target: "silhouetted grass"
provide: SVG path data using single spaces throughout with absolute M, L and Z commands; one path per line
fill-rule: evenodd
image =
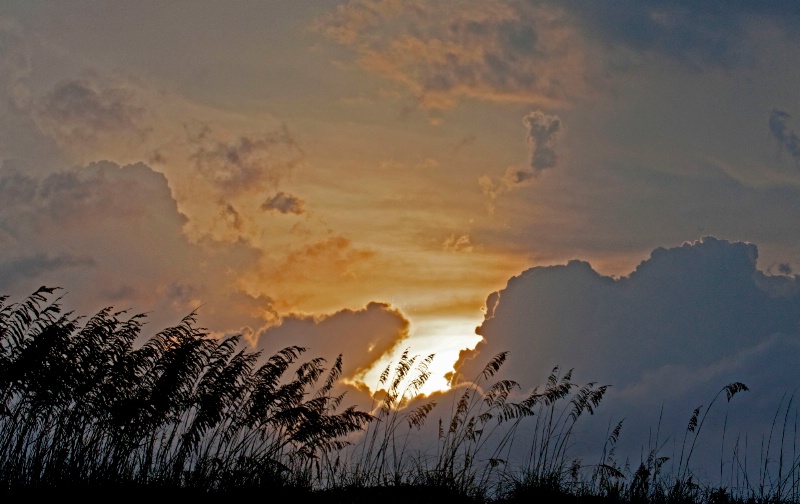
M 142 335 L 144 315 L 129 315 L 107 308 L 88 318 L 63 313 L 54 289 L 43 287 L 18 304 L 0 296 L 0 492 L 7 497 L 38 497 L 75 492 L 84 497 L 107 497 L 122 492 L 126 497 L 227 498 L 262 493 L 272 497 L 347 503 L 364 502 L 527 502 L 537 499 L 551 502 L 698 503 L 798 503 L 798 456 L 784 451 L 787 436 L 796 436 L 797 421 L 790 418 L 792 397 L 775 412 L 772 432 L 764 444 L 756 478 L 751 477 L 735 443 L 729 487 L 699 482 L 690 465 L 708 413 L 723 396 L 728 401 L 748 387 L 736 381 L 722 388 L 705 409 L 697 408 L 690 416 L 677 460 L 668 474 L 658 433 L 639 464 L 617 461 L 615 450 L 624 422 L 610 429 L 597 462 L 588 465 L 569 456 L 577 422 L 599 406 L 609 386 L 573 382 L 571 372 L 554 368 L 543 386 L 523 395 L 513 380 L 493 380 L 508 354 L 496 354 L 473 380 L 456 383 L 451 405 L 416 398 L 430 374 L 428 367 L 433 358 L 404 355 L 381 374 L 374 406 L 369 412 L 341 407 L 343 396 L 332 393 L 341 373 L 341 357 L 329 365 L 322 359 L 301 360 L 305 348 L 290 346 L 262 361 L 258 353 L 241 348 L 239 335 L 217 340 L 196 324 L 195 313 L 146 339 Z

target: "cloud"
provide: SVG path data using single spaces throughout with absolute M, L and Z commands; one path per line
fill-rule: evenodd
M 241 230 L 242 226 L 242 219 L 240 214 L 233 205 L 229 203 L 223 204 L 220 212 L 222 217 L 229 226 L 237 230 Z
M 304 202 L 299 198 L 281 191 L 275 195 L 268 198 L 262 203 L 261 208 L 264 210 L 270 211 L 274 210 L 280 213 L 285 214 L 289 213 L 297 215 L 304 213 Z
M 459 152 L 467 148 L 475 146 L 477 143 L 477 137 L 474 135 L 468 135 L 461 139 L 453 148 L 454 152 Z
M 87 80 L 77 79 L 62 82 L 38 100 L 34 115 L 41 128 L 50 134 L 62 145 L 68 147 L 74 144 L 94 146 L 101 137 L 126 135 L 143 140 L 149 130 L 142 124 L 146 110 L 135 102 L 135 96 L 131 90 L 120 87 L 99 87 L 94 83 Z
M 68 254 L 52 255 L 40 252 L 34 254 L 0 262 L 0 290 L 4 291 L 20 280 L 30 278 L 38 278 L 66 268 L 79 267 L 93 267 L 97 262 L 89 257 L 76 257 Z
M 571 27 L 560 8 L 531 2 L 461 1 L 454 5 L 420 0 L 386 1 L 375 2 L 355 0 L 339 6 L 334 13 L 319 20 L 315 27 L 333 41 L 355 49 L 362 67 L 395 81 L 409 89 L 417 106 L 431 111 L 452 108 L 460 100 L 469 98 L 501 102 L 531 103 L 551 106 L 591 92 L 586 79 L 592 59 L 587 57 L 587 47 L 577 31 Z
M 445 251 L 458 252 L 471 252 L 475 249 L 470 241 L 469 235 L 465 234 L 458 236 L 451 234 L 445 240 L 443 244 L 443 248 Z
M 17 23 L 6 17 L 0 17 L 0 114 L 3 118 L 0 122 L 0 160 L 6 162 L 10 160 L 18 161 L 24 159 L 34 165 L 49 162 L 58 157 L 58 149 L 54 142 L 43 134 L 29 115 L 33 99 L 29 81 L 33 67 L 32 60 L 32 44 L 30 38 Z
M 26 107 L 30 98 L 30 91 L 24 81 L 31 72 L 30 50 L 23 36 L 23 30 L 15 23 L 4 17 L 0 22 L 0 91 L 5 106 L 9 106 L 12 111 L 18 110 Z
M 572 256 L 580 256 L 603 268 L 609 265 L 605 259 L 624 260 L 613 265 L 621 275 L 643 253 L 659 243 L 683 241 L 686 236 L 700 236 L 711 233 L 736 239 L 745 239 L 761 244 L 764 255 L 769 261 L 796 262 L 796 256 L 772 257 L 774 250 L 797 250 L 800 238 L 791 226 L 800 218 L 800 190 L 796 185 L 771 182 L 755 183 L 750 178 L 740 178 L 725 164 L 696 163 L 688 172 L 674 172 L 645 164 L 607 161 L 581 171 L 581 179 L 573 177 L 575 171 L 548 174 L 547 183 L 534 183 L 518 198 L 492 208 L 498 215 L 494 223 L 471 227 L 471 240 L 490 250 L 506 253 L 510 251 L 529 257 L 537 264 L 564 260 Z M 501 189 L 496 195 L 502 194 L 508 188 L 486 176 L 484 191 Z
M 192 151 L 189 157 L 195 170 L 222 193 L 228 195 L 236 195 L 247 192 L 254 192 L 277 187 L 284 178 L 288 176 L 292 169 L 302 159 L 303 154 L 290 132 L 285 126 L 276 130 L 252 134 L 233 135 L 228 133 L 215 131 L 207 124 L 201 124 L 196 128 L 187 131 L 189 143 Z
M 409 322 L 401 312 L 385 303 L 371 302 L 364 308 L 358 310 L 344 309 L 329 315 L 314 316 L 298 315 L 283 316 L 279 324 L 262 329 L 256 336 L 254 346 L 266 356 L 271 355 L 288 345 L 296 345 L 308 348 L 307 355 L 311 357 L 322 357 L 333 363 L 339 354 L 343 354 L 342 376 L 357 381 L 364 378 L 359 374 L 368 369 L 382 357 L 387 355 L 405 342 L 408 336 Z
M 666 8 L 663 2 L 626 0 L 609 5 L 589 3 L 562 3 L 563 7 L 568 13 L 568 18 L 581 27 L 583 32 L 592 34 L 593 41 L 604 46 L 615 54 L 617 70 L 634 63 L 644 55 L 651 56 L 653 60 L 676 63 L 693 70 L 714 67 L 729 68 L 738 64 L 747 64 L 746 54 L 752 27 L 767 25 L 775 32 L 797 33 L 797 15 L 786 15 L 796 11 L 796 5 L 790 2 L 781 1 L 764 4 L 740 2 L 734 4 L 709 2 L 699 3 L 673 4 Z
M 0 198 L 8 204 L 0 205 L 0 264 L 3 294 L 22 297 L 41 285 L 60 286 L 69 290 L 68 303 L 80 311 L 90 313 L 113 301 L 120 308 L 153 313 L 154 324 L 172 324 L 203 304 L 202 314 L 207 326 L 215 330 L 246 325 L 257 327 L 274 318 L 270 299 L 243 293 L 236 283 L 238 275 L 245 275 L 257 266 L 260 254 L 245 243 L 189 242 L 182 231 L 187 219 L 179 210 L 164 176 L 141 163 L 121 166 L 110 162 L 100 162 L 38 176 L 5 165 L 0 170 Z
M 520 381 L 523 392 L 541 384 L 556 365 L 563 373 L 573 368 L 575 381 L 612 385 L 588 440 L 606 439 L 602 431 L 612 421 L 628 418 L 629 454 L 635 456 L 658 421 L 663 407 L 663 435 L 681 435 L 693 408 L 701 404 L 707 406 L 715 393 L 730 382 L 743 381 L 753 394 L 735 401 L 749 401 L 746 410 L 731 416 L 729 434 L 745 428 L 758 437 L 769 425 L 782 394 L 793 391 L 800 376 L 792 362 L 800 356 L 800 277 L 766 274 L 756 268 L 758 250 L 755 244 L 708 237 L 673 248 L 658 248 L 629 275 L 618 279 L 598 274 L 587 261 L 573 260 L 561 265 L 534 267 L 509 280 L 505 288 L 487 297 L 485 319 L 475 332 L 484 337 L 474 351 L 462 351 L 460 372 L 464 379 L 473 379 L 493 355 L 508 350 L 508 358 L 498 377 Z M 726 405 L 717 406 L 723 414 Z
M 531 147 L 532 151 L 530 165 L 536 174 L 545 169 L 556 166 L 557 158 L 554 148 L 555 141 L 562 127 L 561 119 L 558 116 L 545 114 L 540 110 L 529 112 L 523 119 L 523 124 L 528 128 L 527 140 Z
M 483 193 L 493 200 L 501 195 L 531 184 L 543 170 L 555 167 L 557 163 L 557 156 L 555 150 L 555 143 L 560 132 L 563 128 L 561 119 L 555 115 L 548 115 L 539 110 L 529 112 L 523 119 L 523 123 L 527 129 L 526 140 L 531 150 L 530 165 L 525 167 L 515 166 L 509 166 L 499 180 L 494 180 L 489 176 L 485 175 L 479 178 L 478 183 Z
M 276 285 L 281 294 L 275 305 L 281 311 L 290 311 L 300 306 L 309 311 L 315 311 L 324 306 L 345 306 L 352 303 L 352 295 L 361 295 L 361 287 L 365 277 L 371 272 L 372 262 L 376 254 L 373 250 L 355 244 L 347 237 L 340 235 L 331 235 L 294 246 L 271 262 L 262 264 L 258 274 L 252 281 L 262 286 Z
M 800 334 L 800 294 L 778 287 L 779 281 L 756 270 L 757 250 L 754 244 L 707 238 L 670 249 L 658 248 L 628 276 L 617 279 L 600 275 L 585 261 L 573 260 L 564 265 L 535 267 L 509 280 L 506 288 L 488 297 L 485 319 L 477 331 L 485 340 L 475 349 L 484 356 L 511 348 L 511 370 L 524 375 L 527 370 L 547 370 L 556 365 L 577 369 L 581 374 L 622 387 L 635 383 L 645 372 L 669 365 L 700 366 L 728 357 L 776 333 Z M 800 279 L 777 278 L 783 280 L 800 284 Z M 624 366 L 617 360 L 624 356 Z
M 794 131 L 789 129 L 786 123 L 791 117 L 788 113 L 774 108 L 770 113 L 769 124 L 770 131 L 773 137 L 777 142 L 781 150 L 786 149 L 791 157 L 795 160 L 796 163 L 800 164 L 800 140 Z
M 799 27 L 794 4 L 785 1 L 766 4 L 742 2 L 732 5 L 716 3 L 683 3 L 666 6 L 662 2 L 625 0 L 610 6 L 600 3 L 512 0 L 461 1 L 444 3 L 422 0 L 352 0 L 338 6 L 334 13 L 319 19 L 315 27 L 331 41 L 353 49 L 359 66 L 399 84 L 411 94 L 413 106 L 435 112 L 449 109 L 466 100 L 483 100 L 504 103 L 522 103 L 551 108 L 570 106 L 597 98 L 613 96 L 638 69 L 646 68 L 695 73 L 707 69 L 726 69 L 757 66 L 764 59 L 752 51 L 766 31 L 796 42 Z

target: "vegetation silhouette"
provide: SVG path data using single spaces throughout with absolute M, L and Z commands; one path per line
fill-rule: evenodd
M 240 346 L 240 335 L 215 340 L 191 313 L 178 323 L 142 341 L 144 316 L 106 308 L 88 318 L 63 312 L 55 288 L 42 287 L 18 304 L 0 296 L 0 495 L 15 498 L 81 492 L 82 496 L 108 497 L 116 492 L 143 497 L 190 496 L 196 499 L 253 495 L 258 492 L 322 502 L 439 502 L 508 503 L 542 499 L 573 502 L 678 503 L 798 503 L 798 458 L 783 451 L 792 399 L 785 405 L 777 479 L 770 475 L 766 463 L 757 481 L 746 478 L 743 487 L 707 486 L 695 478 L 689 465 L 708 411 L 723 394 L 728 401 L 748 387 L 738 381 L 724 386 L 705 409 L 695 409 L 687 426 L 676 471 L 667 475 L 658 438 L 634 471 L 614 456 L 623 421 L 610 430 L 597 462 L 589 465 L 568 457 L 576 423 L 586 414 L 594 414 L 609 386 L 573 382 L 571 372 L 554 368 L 542 387 L 521 395 L 517 381 L 493 380 L 508 356 L 507 351 L 492 357 L 475 379 L 455 383 L 448 415 L 427 424 L 437 407 L 436 401 L 416 397 L 429 377 L 432 357 L 410 356 L 407 351 L 379 376 L 379 393 L 370 412 L 342 406 L 344 393 L 333 393 L 341 372 L 341 355 L 328 368 L 324 358 L 300 359 L 307 349 L 291 345 L 267 358 Z M 520 465 L 511 463 L 511 448 L 523 446 L 528 454 Z M 414 444 L 423 428 L 433 429 L 435 440 Z

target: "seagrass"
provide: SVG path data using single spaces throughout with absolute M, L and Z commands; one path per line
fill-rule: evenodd
M 727 403 L 749 388 L 739 381 L 723 386 L 707 405 L 692 410 L 676 459 L 662 454 L 667 442 L 661 438 L 661 420 L 639 463 L 617 457 L 616 446 L 623 432 L 624 419 L 610 425 L 597 462 L 588 464 L 569 455 L 577 423 L 598 409 L 610 386 L 573 381 L 573 371 L 553 367 L 542 386 L 524 392 L 517 381 L 498 378 L 509 352 L 497 353 L 472 380 L 455 373 L 449 404 L 419 395 L 429 377 L 433 355 L 413 356 L 407 350 L 380 374 L 374 403 L 368 412 L 342 406 L 345 393 L 334 393 L 342 372 L 341 354 L 331 364 L 320 358 L 303 359 L 308 349 L 291 345 L 266 358 L 242 345 L 240 334 L 216 340 L 198 322 L 194 311 L 175 325 L 146 336 L 146 315 L 104 308 L 89 318 L 62 311 L 56 288 L 42 287 L 19 303 L 0 298 L 0 493 L 19 496 L 42 490 L 150 489 L 153 495 L 181 491 L 183 496 L 245 495 L 252 490 L 272 490 L 275 495 L 316 496 L 325 501 L 358 502 L 373 494 L 388 502 L 459 500 L 466 502 L 521 502 L 533 499 L 602 499 L 606 502 L 646 503 L 796 503 L 800 487 L 800 458 L 791 438 L 797 439 L 798 414 L 791 396 L 777 407 L 768 436 L 762 438 L 758 474 L 752 475 L 740 453 L 747 453 L 748 438 L 737 437 L 733 446 L 730 480 L 724 485 L 721 461 L 719 485 L 702 484 L 690 465 L 710 410 L 724 396 Z M 512 463 L 512 446 L 527 452 L 521 464 Z M 728 415 L 725 411 L 720 454 L 724 456 Z M 668 460 L 677 468 L 665 473 Z

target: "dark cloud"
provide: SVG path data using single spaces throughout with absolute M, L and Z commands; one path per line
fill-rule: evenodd
M 769 128 L 773 137 L 777 142 L 781 150 L 785 149 L 796 163 L 800 164 L 800 139 L 793 130 L 789 129 L 786 123 L 791 117 L 788 113 L 777 109 L 773 109 L 770 114 L 769 123 Z
M 242 226 L 242 218 L 240 214 L 232 204 L 228 203 L 222 205 L 221 214 L 226 223 L 232 228 L 237 230 L 241 230 Z
M 0 171 L 0 194 L 8 204 L 0 208 L 0 221 L 10 230 L 16 230 L 21 233 L 30 232 L 24 227 L 29 224 L 35 229 L 50 226 L 54 223 L 63 226 L 81 226 L 91 221 L 96 225 L 110 220 L 141 217 L 141 213 L 148 214 L 177 215 L 180 222 L 186 220 L 177 210 L 177 205 L 173 199 L 164 175 L 153 171 L 143 163 L 121 166 L 109 162 L 97 162 L 75 169 L 53 172 L 41 177 L 29 175 L 7 164 Z
M 681 435 L 693 408 L 707 403 L 722 386 L 734 381 L 742 381 L 752 390 L 752 396 L 737 400 L 749 401 L 749 411 L 741 412 L 730 432 L 748 427 L 757 438 L 768 427 L 782 394 L 792 393 L 800 376 L 793 359 L 800 358 L 800 278 L 768 275 L 756 269 L 758 250 L 754 244 L 706 237 L 701 240 L 671 248 L 658 248 L 627 277 L 614 278 L 598 274 L 586 261 L 574 260 L 562 265 L 534 267 L 509 280 L 505 288 L 487 297 L 485 320 L 476 330 L 484 338 L 474 352 L 463 352 L 461 374 L 467 378 L 475 377 L 490 358 L 503 350 L 510 353 L 500 376 L 520 381 L 524 391 L 543 382 L 552 368 L 559 366 L 562 373 L 573 368 L 576 381 L 612 385 L 593 439 L 606 439 L 601 430 L 627 416 L 633 451 L 648 443 L 648 429 L 655 428 L 663 407 L 663 433 Z
M 513 348 L 510 360 L 518 363 L 517 373 L 532 369 L 546 370 L 556 364 L 579 369 L 582 373 L 622 386 L 634 383 L 645 373 L 669 365 L 703 365 L 731 356 L 745 348 L 754 346 L 772 334 L 800 334 L 800 294 L 777 296 L 773 278 L 756 270 L 757 249 L 755 245 L 708 238 L 671 249 L 658 248 L 628 276 L 617 279 L 600 275 L 586 262 L 574 260 L 564 265 L 533 268 L 509 280 L 507 287 L 487 298 L 487 316 L 478 331 L 486 340 L 477 347 L 482 355 Z M 625 366 L 619 366 L 617 359 L 625 356 Z
M 226 194 L 231 195 L 249 191 L 257 191 L 277 187 L 280 183 L 302 159 L 303 153 L 286 126 L 276 130 L 252 135 L 242 135 L 232 138 L 212 130 L 210 126 L 204 124 L 189 134 L 189 142 L 193 150 L 190 158 L 196 170 L 206 179 Z
M 92 267 L 97 264 L 91 257 L 76 257 L 68 254 L 52 255 L 40 252 L 27 256 L 0 262 L 0 291 L 5 291 L 19 281 L 46 276 L 63 269 L 70 268 Z
M 709 67 L 728 67 L 749 61 L 745 59 L 751 27 L 763 22 L 774 30 L 783 32 L 796 39 L 800 20 L 800 8 L 795 2 L 787 1 L 767 2 L 694 2 L 682 1 L 666 4 L 656 1 L 623 0 L 609 4 L 578 2 L 557 2 L 569 13 L 572 20 L 582 26 L 584 34 L 610 49 L 623 48 L 636 54 L 648 54 L 676 62 L 691 69 L 699 69 Z
M 85 144 L 93 144 L 102 136 L 128 134 L 143 138 L 149 132 L 142 124 L 145 113 L 144 108 L 136 103 L 134 94 L 129 90 L 118 87 L 99 87 L 93 83 L 85 80 L 71 80 L 60 83 L 51 91 L 40 99 L 36 108 L 35 116 L 44 129 L 54 136 L 62 144 L 78 143 Z
M 371 302 L 364 309 L 356 310 L 345 309 L 330 315 L 318 316 L 290 315 L 283 318 L 279 325 L 273 326 L 261 331 L 257 336 L 256 348 L 268 356 L 290 344 L 307 347 L 309 356 L 326 358 L 331 364 L 339 354 L 343 354 L 343 376 L 350 378 L 356 376 L 403 343 L 408 336 L 409 322 L 401 312 L 384 303 Z
M 542 170 L 556 166 L 557 157 L 554 149 L 554 145 L 559 132 L 562 128 L 562 123 L 558 116 L 545 114 L 541 111 L 536 110 L 531 112 L 524 117 L 523 122 L 527 129 L 527 141 L 531 145 L 532 151 L 530 165 L 533 170 L 538 173 Z
M 304 203 L 300 198 L 282 191 L 268 198 L 261 204 L 261 209 L 270 211 L 274 210 L 284 214 L 290 213 L 298 215 L 304 213 Z
M 538 110 L 529 113 L 523 117 L 523 123 L 527 129 L 526 140 L 531 150 L 531 156 L 529 166 L 524 167 L 516 166 L 509 166 L 499 180 L 494 180 L 488 176 L 484 176 L 479 179 L 479 184 L 483 193 L 493 200 L 499 196 L 513 190 L 530 184 L 543 170 L 555 167 L 557 163 L 557 156 L 555 150 L 555 144 L 559 134 L 563 129 L 562 123 L 559 117 L 555 115 L 548 115 Z
M 764 59 L 753 51 L 767 31 L 794 44 L 800 39 L 800 8 L 795 2 L 669 2 L 626 0 L 610 3 L 539 0 L 525 0 L 441 3 L 426 1 L 369 2 L 350 0 L 317 24 L 321 31 L 336 42 L 354 48 L 358 62 L 368 70 L 398 82 L 413 95 L 415 105 L 430 110 L 449 109 L 465 98 L 534 104 L 550 108 L 587 99 L 612 90 L 623 77 L 642 67 L 669 67 L 673 70 L 695 72 L 710 69 L 756 68 Z

